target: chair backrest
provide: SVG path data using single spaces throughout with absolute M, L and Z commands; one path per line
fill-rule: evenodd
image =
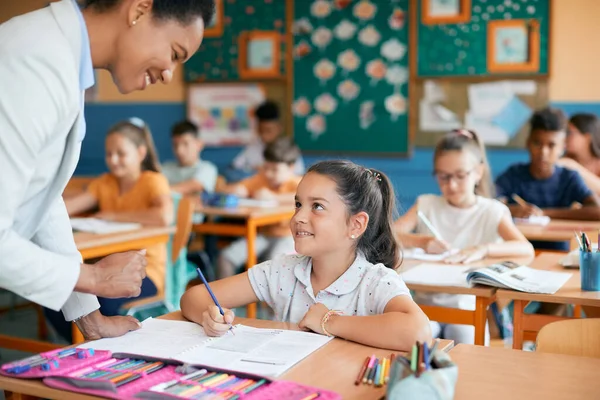
M 176 231 L 173 237 L 171 247 L 171 263 L 175 264 L 180 255 L 181 251 L 188 243 L 190 237 L 192 226 L 192 222 L 195 206 L 194 200 L 188 197 L 183 197 L 178 201 L 176 220 Z
M 583 319 L 576 319 L 554 322 L 543 327 L 540 331 L 537 337 L 536 350 L 541 352 L 562 354 L 600 358 L 600 319 L 585 318 Z

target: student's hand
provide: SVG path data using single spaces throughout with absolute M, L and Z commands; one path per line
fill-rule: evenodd
M 312 331 L 316 333 L 324 334 L 321 327 L 321 323 L 325 315 L 329 310 L 326 306 L 320 303 L 317 303 L 311 306 L 303 318 L 299 323 L 299 327 L 304 330 L 308 331 Z
M 91 266 L 94 277 L 94 283 L 92 293 L 100 297 L 115 298 L 121 298 L 136 297 L 140 295 L 142 282 L 146 275 L 146 250 L 131 251 L 109 255 Z
M 205 331 L 208 336 L 221 336 L 228 332 L 234 319 L 234 314 L 232 310 L 223 308 L 224 316 L 220 314 L 219 308 L 215 305 L 213 305 L 203 312 L 202 319 L 202 325 Z
M 270 200 L 276 198 L 276 194 L 270 190 L 266 188 L 261 188 L 255 192 L 253 197 L 256 199 L 261 200 Z
M 136 319 L 130 316 L 115 316 L 111 317 L 103 316 L 98 309 L 76 321 L 76 324 L 86 340 L 94 340 L 102 338 L 115 337 L 121 336 L 130 331 L 133 331 L 142 328 L 140 322 Z
M 531 216 L 543 216 L 544 214 L 543 210 L 532 204 L 528 203 L 525 205 L 517 205 L 511 207 L 511 213 L 514 218 L 528 218 Z
M 425 250 L 428 254 L 441 254 L 445 252 L 450 250 L 451 248 L 450 244 L 443 240 L 435 239 L 437 238 L 432 237 L 427 243 Z
M 489 254 L 489 249 L 487 245 L 481 245 L 479 246 L 475 246 L 461 251 L 444 259 L 444 263 L 469 263 L 481 260 L 485 258 Z

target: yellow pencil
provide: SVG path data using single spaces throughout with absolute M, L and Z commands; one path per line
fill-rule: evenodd
M 512 199 L 518 204 L 523 207 L 527 207 L 528 205 L 528 204 L 523 198 L 516 194 L 512 194 Z

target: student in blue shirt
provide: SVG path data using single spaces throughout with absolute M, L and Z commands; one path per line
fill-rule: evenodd
M 513 165 L 496 179 L 497 196 L 506 199 L 509 208 L 513 217 L 526 218 L 535 215 L 545 215 L 551 218 L 575 220 L 600 220 L 600 203 L 597 197 L 585 184 L 579 174 L 575 171 L 562 167 L 557 164 L 565 149 L 566 129 L 566 118 L 560 110 L 551 108 L 546 108 L 534 113 L 530 121 L 531 127 L 530 134 L 527 140 L 527 148 L 530 155 L 530 162 Z M 526 205 L 518 205 L 511 196 L 517 195 L 526 201 Z M 574 203 L 579 203 L 582 207 L 572 207 Z

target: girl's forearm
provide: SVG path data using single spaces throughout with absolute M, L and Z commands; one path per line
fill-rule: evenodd
M 408 351 L 416 341 L 431 341 L 431 334 L 429 324 L 425 315 L 415 315 L 399 312 L 388 312 L 383 314 L 371 316 L 351 316 L 335 315 L 330 318 L 325 327 L 330 334 L 348 340 L 374 347 L 390 349 L 398 351 Z
M 204 311 L 206 311 L 212 300 L 204 285 L 198 285 L 186 291 L 182 297 L 180 303 L 183 316 L 187 319 L 198 324 L 202 325 L 202 318 Z
M 493 243 L 488 245 L 488 257 L 500 257 L 521 256 L 525 257 L 534 255 L 534 250 L 532 245 L 528 242 L 516 240 L 513 240 L 500 243 Z

